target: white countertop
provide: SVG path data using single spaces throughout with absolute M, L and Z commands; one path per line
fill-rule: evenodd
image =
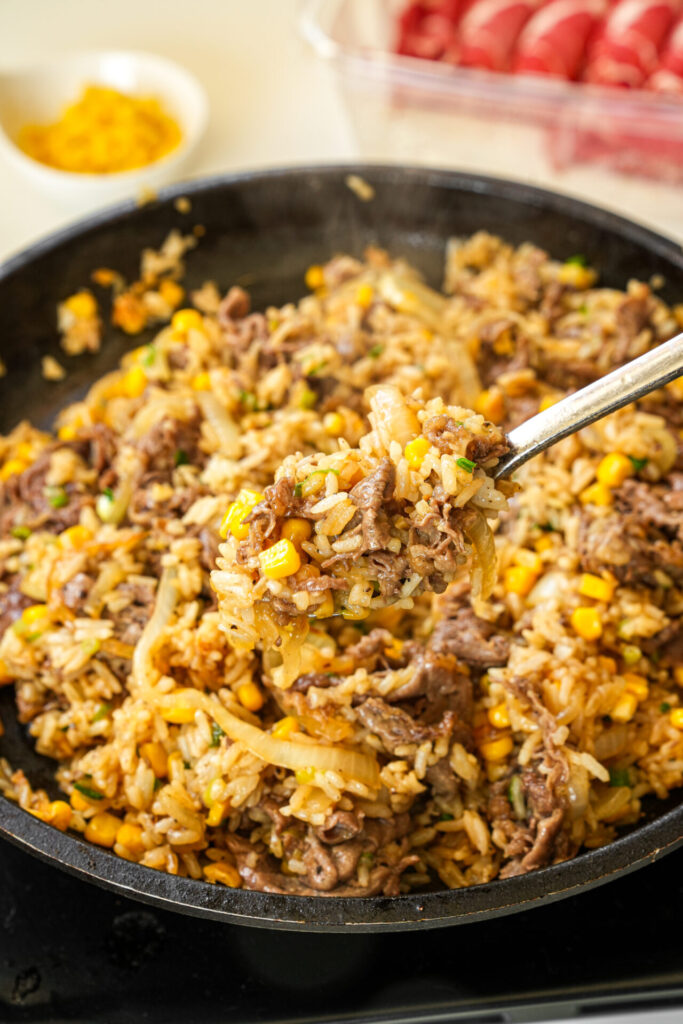
M 1 70 L 70 49 L 123 47 L 157 51 L 182 63 L 201 78 L 209 94 L 211 113 L 209 130 L 192 169 L 192 176 L 280 164 L 409 158 L 412 149 L 398 149 L 384 134 L 364 131 L 362 146 L 331 68 L 313 54 L 296 29 L 301 0 L 194 0 L 189 4 L 174 0 L 118 0 L 112 7 L 98 0 L 4 0 L 0 5 Z M 611 208 L 683 241 L 683 189 L 621 177 L 582 167 L 557 175 L 546 165 L 539 133 L 519 125 L 492 126 L 469 119 L 454 119 L 447 143 L 437 130 L 411 161 L 458 167 L 525 180 L 573 194 Z M 0 160 L 0 259 L 88 211 L 68 209 L 29 187 L 6 162 Z M 424 127 L 424 114 L 402 113 L 405 135 L 410 138 L 410 118 L 418 118 Z

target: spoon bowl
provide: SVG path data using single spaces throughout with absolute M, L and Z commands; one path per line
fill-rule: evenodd
M 8 160 L 27 181 L 68 205 L 95 205 L 153 190 L 180 176 L 204 133 L 208 119 L 208 102 L 205 91 L 197 79 L 181 66 L 161 56 L 144 52 L 119 50 L 81 52 L 63 56 L 40 64 L 0 74 L 0 148 Z M 178 122 L 182 135 L 179 145 L 172 151 L 151 164 L 128 171 L 105 174 L 77 173 L 57 169 L 38 162 L 20 148 L 17 141 L 21 129 L 28 123 L 47 123 L 58 118 L 64 106 L 77 98 L 86 84 L 106 85 L 126 93 L 154 96 L 159 99 L 166 111 Z

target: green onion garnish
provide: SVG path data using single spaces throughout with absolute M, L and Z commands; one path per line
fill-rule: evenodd
M 331 468 L 326 469 L 319 469 L 314 471 L 303 480 L 295 485 L 294 493 L 295 497 L 302 497 L 302 489 L 304 484 L 313 477 L 317 475 L 325 475 L 329 473 L 333 473 L 339 477 L 341 471 Z
M 114 501 L 115 496 L 112 487 L 105 487 L 102 492 L 110 501 Z
M 89 799 L 94 800 L 103 800 L 103 794 L 96 790 L 78 781 L 74 783 L 74 788 L 84 796 Z
M 45 495 L 50 506 L 55 509 L 61 508 L 65 506 L 69 503 L 69 497 L 64 487 L 58 486 L 51 486 L 46 488 L 45 489 Z
M 305 388 L 301 393 L 299 401 L 299 408 L 306 410 L 313 409 L 317 402 L 317 394 L 309 388 Z
M 108 715 L 112 709 L 112 705 L 107 703 L 101 703 L 97 709 L 91 719 L 91 723 L 95 723 L 99 721 L 108 716 Z
M 646 466 L 649 461 L 647 457 L 641 458 L 634 457 L 629 455 L 628 457 L 632 464 L 635 472 L 639 472 Z
M 152 366 L 156 359 L 157 352 L 156 348 L 153 344 L 149 344 L 146 348 L 146 352 L 143 361 L 143 365 L 147 367 Z
M 477 467 L 475 462 L 464 457 L 459 457 L 456 461 L 457 466 L 469 473 L 473 473 L 474 469 Z
M 377 344 L 372 347 L 368 352 L 368 356 L 372 358 L 377 358 L 383 353 L 384 349 L 384 345 Z
M 610 775 L 610 786 L 615 787 L 622 787 L 631 785 L 630 773 L 628 769 L 619 769 L 611 768 L 609 773 Z
M 445 812 L 445 813 L 440 814 L 438 820 L 441 821 L 450 821 L 454 820 L 454 815 L 450 813 Z
M 212 738 L 211 740 L 210 747 L 218 747 L 220 744 L 221 738 L 226 734 L 222 729 L 216 722 L 212 722 L 211 727 L 211 734 Z
M 567 259 L 565 263 L 569 265 L 575 265 L 583 267 L 587 265 L 586 257 L 582 254 L 575 254 Z
M 14 538 L 24 540 L 28 538 L 32 533 L 31 529 L 25 526 L 17 526 L 11 529 L 11 533 Z
M 181 449 L 177 449 L 174 455 L 174 466 L 176 467 L 189 464 L 189 458 L 185 450 Z
M 671 709 L 671 704 L 667 702 L 662 702 L 660 705 L 659 709 L 661 713 L 668 713 Z

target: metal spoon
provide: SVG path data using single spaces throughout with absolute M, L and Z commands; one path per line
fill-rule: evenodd
M 502 458 L 492 472 L 494 479 L 509 476 L 525 462 L 567 436 L 655 390 L 683 375 L 683 332 L 664 343 L 556 403 L 509 432 L 508 438 L 512 448 L 509 454 Z

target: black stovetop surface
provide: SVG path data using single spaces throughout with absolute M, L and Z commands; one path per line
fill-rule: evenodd
M 435 931 L 414 933 L 327 935 L 257 930 L 181 916 L 133 902 L 77 880 L 0 841 L 0 1020 L 9 1022 L 137 1024 L 141 1022 L 186 1022 L 375 1021 L 525 1021 L 606 1011 L 683 1006 L 683 851 L 595 891 L 514 916 Z

